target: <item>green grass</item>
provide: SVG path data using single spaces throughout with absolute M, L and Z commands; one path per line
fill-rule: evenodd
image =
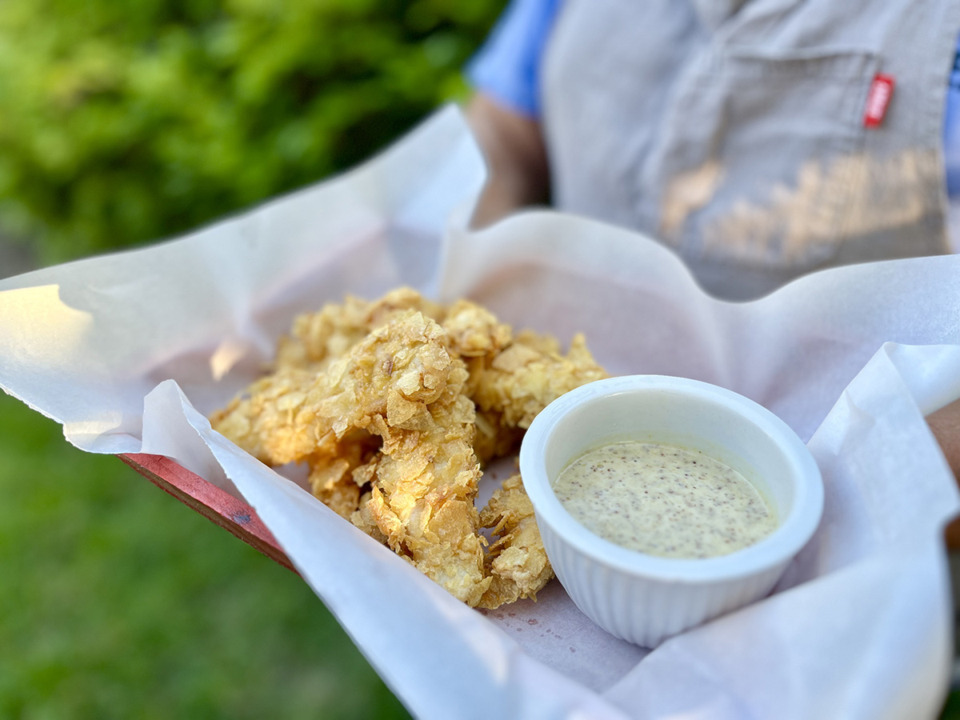
M 245 718 L 404 718 L 409 716 L 314 594 L 298 576 L 279 566 L 167 495 L 115 458 L 81 453 L 63 440 L 60 427 L 0 392 L 0 717 L 29 719 L 196 718 L 241 720 Z

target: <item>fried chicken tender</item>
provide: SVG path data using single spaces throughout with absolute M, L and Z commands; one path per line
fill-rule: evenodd
M 373 474 L 373 487 L 358 521 L 371 519 L 391 547 L 460 599 L 474 606 L 490 582 L 483 577 L 483 543 L 476 531 L 480 517 L 473 503 L 481 470 L 472 448 L 474 405 L 462 392 L 468 376 L 464 363 L 446 348 L 446 333 L 433 321 L 414 309 L 394 315 L 316 377 L 305 391 L 291 389 L 288 372 L 279 374 L 279 382 L 260 381 L 249 398 L 238 401 L 213 424 L 218 431 L 273 465 L 330 455 L 328 448 L 360 429 L 383 440 Z M 344 478 L 360 465 L 358 455 L 353 461 L 326 463 L 312 482 L 329 497 L 337 498 L 337 510 L 345 515 L 354 493 Z M 239 426 L 241 434 L 231 432 Z
M 258 459 L 269 465 L 282 465 L 289 458 L 298 458 L 309 454 L 321 444 L 308 425 L 297 422 L 309 388 L 315 381 L 315 374 L 300 367 L 281 366 L 272 373 L 254 381 L 242 396 L 235 398 L 224 408 L 211 415 L 210 420 L 213 428 Z
M 352 430 L 367 428 L 376 416 L 384 416 L 391 427 L 416 429 L 430 418 L 426 406 L 446 393 L 451 396 L 459 395 L 466 381 L 467 374 L 463 361 L 451 354 L 444 344 L 445 334 L 436 323 L 415 310 L 406 310 L 374 330 L 321 373 L 282 366 L 274 373 L 254 383 L 246 396 L 233 401 L 223 412 L 215 414 L 212 420 L 215 429 L 267 464 L 277 465 L 304 460 L 313 454 L 331 431 L 339 441 Z
M 492 581 L 478 603 L 479 607 L 491 609 L 525 598 L 535 598 L 536 593 L 554 576 L 535 519 L 533 506 L 525 491 L 520 474 L 515 474 L 503 482 L 502 487 L 495 491 L 487 505 L 480 514 L 481 525 L 492 530 L 497 539 L 488 550 L 485 563 L 486 574 Z
M 294 320 L 290 334 L 282 338 L 278 344 L 276 362 L 277 367 L 290 366 L 319 370 L 333 360 L 343 356 L 349 349 L 362 340 L 374 329 L 385 323 L 396 314 L 408 310 L 416 310 L 437 321 L 444 315 L 444 307 L 428 300 L 411 288 L 403 287 L 391 291 L 377 301 L 368 301 L 351 295 L 347 296 L 342 304 L 327 304 L 317 312 L 300 314 Z
M 517 334 L 512 342 L 486 362 L 470 363 L 470 394 L 477 406 L 478 439 L 476 443 L 478 455 L 484 460 L 505 455 L 516 449 L 525 431 L 536 416 L 552 401 L 583 384 L 608 377 L 607 373 L 593 358 L 582 334 L 574 335 L 567 355 L 563 355 L 555 338 L 526 330 Z
M 451 348 L 456 354 L 463 358 L 481 359 L 492 358 L 512 341 L 512 330 L 510 326 L 501 322 L 487 309 L 471 301 L 463 299 L 453 302 L 441 320 L 442 326 L 448 334 Z
M 358 430 L 339 440 L 332 431 L 322 438 L 316 451 L 306 460 L 310 469 L 308 480 L 313 495 L 343 517 L 349 520 L 359 506 L 362 488 L 370 482 L 368 466 L 379 450 L 379 439 L 364 430 Z
M 476 605 L 492 580 L 484 575 L 484 539 L 478 534 L 479 516 L 475 503 L 480 476 L 479 464 L 472 448 L 474 405 L 465 395 L 459 395 L 450 402 L 435 402 L 430 407 L 431 421 L 421 430 L 394 430 L 380 421 L 374 431 L 385 439 L 374 473 L 372 487 L 354 518 L 354 523 L 364 530 L 371 521 L 385 538 L 388 545 L 457 597 L 472 606 Z
M 526 331 L 516 335 L 487 309 L 466 299 L 445 306 L 429 301 L 410 288 L 400 288 L 373 302 L 352 297 L 296 318 L 290 334 L 281 340 L 271 372 L 251 384 L 245 393 L 211 416 L 212 427 L 267 464 L 307 463 L 312 493 L 343 517 L 399 554 L 467 605 L 488 608 L 534 595 L 553 576 L 519 474 L 507 480 L 481 512 L 475 505 L 482 463 L 513 451 L 535 415 L 560 394 L 606 374 L 593 359 L 579 335 L 565 357 L 555 339 Z M 489 548 L 484 528 L 496 539 Z

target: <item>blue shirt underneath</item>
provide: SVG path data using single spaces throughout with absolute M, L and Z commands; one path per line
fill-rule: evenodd
M 960 40 L 958 40 L 958 46 L 950 76 L 944 120 L 944 153 L 946 169 L 947 190 L 951 200 L 960 198 Z
M 538 117 L 540 113 L 540 72 L 543 49 L 562 0 L 512 0 L 485 44 L 467 68 L 468 76 L 473 85 L 514 110 L 532 117 Z M 947 192 L 952 201 L 960 205 L 960 37 L 958 37 L 957 51 L 950 77 L 944 119 L 944 152 Z
M 538 117 L 540 113 L 540 71 L 543 48 L 562 0 L 512 0 L 491 33 L 486 43 L 468 66 L 468 77 L 474 85 L 512 109 L 529 116 Z

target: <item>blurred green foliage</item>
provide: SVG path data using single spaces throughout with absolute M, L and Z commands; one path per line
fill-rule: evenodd
M 109 0 L 4 0 L 0 5 L 0 230 L 36 242 L 42 264 L 174 235 L 360 163 L 413 126 L 442 103 L 464 97 L 463 66 L 482 41 L 505 2 L 501 0 L 143 0 L 119 3 Z
M 67 720 L 162 719 L 245 720 L 327 718 L 334 720 L 403 720 L 410 715 L 379 678 L 340 626 L 300 577 L 263 556 L 152 485 L 116 458 L 83 453 L 64 441 L 61 427 L 0 391 L 0 718 Z

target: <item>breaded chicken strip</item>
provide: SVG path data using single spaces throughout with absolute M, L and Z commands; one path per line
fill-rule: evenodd
M 268 464 L 277 465 L 305 460 L 315 452 L 331 431 L 339 441 L 353 430 L 367 428 L 376 417 L 384 417 L 391 427 L 413 429 L 429 421 L 428 405 L 446 394 L 450 397 L 460 394 L 468 376 L 464 363 L 450 352 L 445 345 L 446 334 L 436 323 L 415 310 L 405 310 L 371 332 L 321 373 L 285 366 L 254 383 L 246 394 L 212 417 L 214 428 L 243 448 Z
M 225 407 L 209 416 L 213 428 L 250 454 L 269 465 L 279 465 L 288 461 L 283 458 L 300 458 L 312 453 L 320 444 L 312 427 L 296 422 L 302 414 L 308 390 L 316 381 L 316 374 L 300 367 L 283 366 L 253 382 L 242 395 L 235 398 Z
M 328 433 L 320 442 L 316 450 L 307 460 L 310 471 L 308 481 L 313 495 L 348 521 L 359 506 L 362 489 L 371 481 L 366 468 L 379 452 L 380 442 L 379 438 L 363 430 L 358 430 L 338 440 L 333 432 Z
M 296 367 L 320 370 L 327 364 L 341 357 L 357 343 L 364 339 L 371 331 L 385 323 L 396 314 L 409 310 L 416 310 L 435 320 L 440 320 L 445 312 L 443 306 L 428 300 L 412 288 L 400 287 L 389 292 L 378 300 L 370 301 L 350 295 L 346 296 L 343 303 L 328 303 L 316 312 L 301 314 L 294 319 L 290 333 L 279 341 L 275 363 L 277 367 Z
M 481 526 L 492 529 L 492 534 L 498 538 L 489 548 L 486 558 L 486 573 L 492 581 L 479 603 L 479 607 L 491 609 L 524 598 L 535 598 L 536 593 L 555 575 L 548 560 L 535 519 L 533 507 L 523 487 L 521 476 L 516 474 L 506 480 L 494 494 L 482 512 L 480 518 Z
M 353 519 L 355 524 L 368 532 L 373 524 L 389 546 L 457 597 L 472 606 L 477 604 L 491 582 L 484 574 L 484 541 L 479 534 L 479 515 L 475 503 L 481 472 L 472 446 L 474 407 L 469 399 L 460 394 L 448 402 L 435 402 L 429 406 L 431 420 L 418 430 L 396 430 L 380 420 L 373 432 L 383 435 L 384 443 L 373 473 L 371 492 L 361 500 L 361 506 Z
M 483 575 L 483 542 L 477 533 L 479 518 L 474 502 L 481 470 L 472 448 L 474 405 L 463 393 L 467 377 L 466 365 L 446 348 L 447 334 L 438 324 L 414 309 L 394 314 L 303 388 L 294 388 L 285 372 L 259 382 L 250 397 L 237 402 L 213 423 L 216 429 L 273 465 L 331 455 L 322 449 L 363 431 L 383 439 L 378 457 L 363 466 L 373 484 L 357 522 L 362 525 L 371 519 L 391 547 L 460 599 L 474 606 L 489 583 Z M 324 491 L 334 497 L 344 498 L 343 479 L 361 466 L 347 460 L 340 473 L 324 471 Z
M 470 363 L 470 394 L 477 407 L 478 439 L 475 443 L 482 461 L 514 451 L 536 415 L 561 395 L 589 382 L 609 376 L 593 358 L 582 334 L 575 335 L 566 356 L 561 352 L 559 344 L 555 338 L 526 330 L 517 334 L 512 343 L 486 361 Z
M 512 330 L 510 326 L 499 321 L 494 314 L 485 308 L 469 300 L 461 299 L 451 304 L 442 317 L 441 325 L 448 334 L 450 347 L 459 356 L 465 359 L 491 359 L 512 341 Z

